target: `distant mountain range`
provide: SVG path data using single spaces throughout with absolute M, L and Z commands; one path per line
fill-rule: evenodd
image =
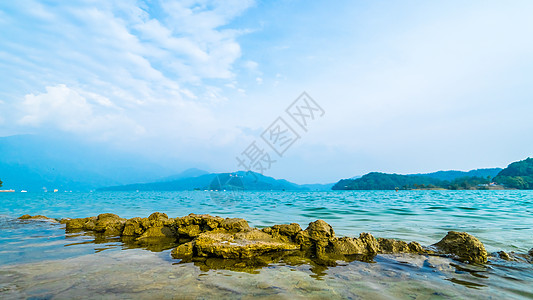
M 100 144 L 90 144 L 73 139 L 62 137 L 47 137 L 32 135 L 19 135 L 7 137 L 0 137 L 0 178 L 3 182 L 3 189 L 35 191 L 51 190 L 84 191 L 94 190 L 111 191 L 164 191 L 228 189 L 261 190 L 310 191 L 335 190 L 439 188 L 462 189 L 488 185 L 493 180 L 508 188 L 533 189 L 533 158 L 511 164 L 503 171 L 499 168 L 479 169 L 466 172 L 460 171 L 440 171 L 432 173 L 401 175 L 372 172 L 365 175 L 341 180 L 334 184 L 297 184 L 281 179 L 277 179 L 252 172 L 212 173 L 195 168 L 189 169 L 177 174 L 174 169 L 151 162 L 143 157 L 115 150 Z
M 281 179 L 277 179 L 253 172 L 240 171 L 232 173 L 209 173 L 192 177 L 177 176 L 178 178 L 174 180 L 159 181 L 150 183 L 141 183 L 107 187 L 99 189 L 101 191 L 172 191 L 195 190 L 252 190 L 303 191 L 330 190 L 333 184 L 312 184 L 300 185 Z M 203 173 L 195 169 L 186 171 L 185 173 Z
M 178 174 L 173 168 L 166 167 L 149 161 L 143 157 L 115 150 L 102 144 L 85 142 L 67 137 L 48 137 L 33 135 L 17 135 L 6 137 L 0 137 L 0 178 L 3 182 L 3 189 L 26 190 L 32 192 L 60 190 L 60 191 L 119 190 L 191 190 L 196 188 L 207 189 L 214 177 L 223 178 L 227 173 L 216 174 L 194 168 L 188 169 Z M 320 184 L 298 185 L 285 180 L 279 180 L 258 174 L 244 176 L 238 173 L 243 178 L 244 188 L 254 190 L 329 190 L 333 184 L 325 185 Z

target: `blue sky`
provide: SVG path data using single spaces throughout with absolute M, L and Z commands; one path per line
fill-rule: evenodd
M 162 163 L 175 160 L 184 161 L 183 168 L 197 166 L 216 171 L 231 171 L 237 169 L 236 157 L 254 141 L 261 141 L 260 135 L 303 91 L 307 91 L 325 111 L 324 116 L 313 121 L 301 137 L 265 174 L 301 182 L 328 182 L 373 171 L 406 173 L 453 169 L 465 170 L 483 167 L 502 167 L 513 161 L 531 156 L 533 147 L 531 115 L 533 111 L 533 20 L 530 16 L 533 6 L 531 1 L 375 1 L 88 1 L 21 1 L 0 2 L 0 136 L 26 133 L 68 135 L 143 154 Z

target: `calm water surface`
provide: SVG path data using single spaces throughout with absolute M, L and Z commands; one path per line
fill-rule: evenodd
M 132 248 L 116 240 L 95 241 L 93 236 L 81 234 L 66 234 L 62 226 L 38 221 L 30 222 L 14 221 L 21 214 L 40 214 L 55 218 L 94 216 L 104 212 L 112 212 L 126 218 L 146 216 L 155 211 L 165 212 L 172 218 L 194 213 L 205 213 L 227 217 L 241 217 L 247 219 L 251 226 L 261 227 L 293 222 L 300 223 L 303 228 L 316 219 L 323 219 L 332 225 L 337 235 L 358 236 L 360 232 L 369 232 L 378 237 L 396 238 L 428 245 L 438 242 L 449 230 L 467 231 L 482 241 L 489 252 L 503 251 L 525 253 L 533 246 L 533 191 L 438 191 L 246 192 L 234 198 L 229 192 L 212 196 L 208 191 L 180 192 L 12 193 L 0 193 L 0 298 L 103 298 L 220 298 L 245 298 L 250 295 L 280 298 L 398 298 L 421 299 L 444 298 L 533 298 L 533 266 L 523 262 L 508 262 L 493 257 L 487 266 L 465 265 L 444 257 L 378 255 L 373 263 L 353 261 L 336 267 L 322 268 L 304 263 L 300 265 L 275 264 L 256 270 L 253 274 L 228 270 L 207 270 L 193 264 L 182 264 L 170 257 L 169 250 L 158 252 Z

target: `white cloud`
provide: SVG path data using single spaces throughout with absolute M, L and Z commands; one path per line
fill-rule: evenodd
M 38 94 L 29 94 L 25 96 L 20 108 L 22 116 L 18 121 L 21 125 L 33 127 L 56 127 L 63 131 L 86 134 L 87 133 L 93 133 L 110 135 L 113 134 L 122 134 L 126 133 L 139 135 L 144 133 L 144 128 L 138 125 L 126 116 L 106 98 L 100 95 L 83 91 L 72 89 L 64 85 L 58 85 L 56 86 L 46 87 L 46 92 Z

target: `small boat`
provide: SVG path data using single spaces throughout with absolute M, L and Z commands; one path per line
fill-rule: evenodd
M 15 190 L 11 189 L 9 190 L 0 190 L 0 192 L 15 192 Z
M 24 190 L 19 191 L 22 193 L 26 193 L 28 191 Z

